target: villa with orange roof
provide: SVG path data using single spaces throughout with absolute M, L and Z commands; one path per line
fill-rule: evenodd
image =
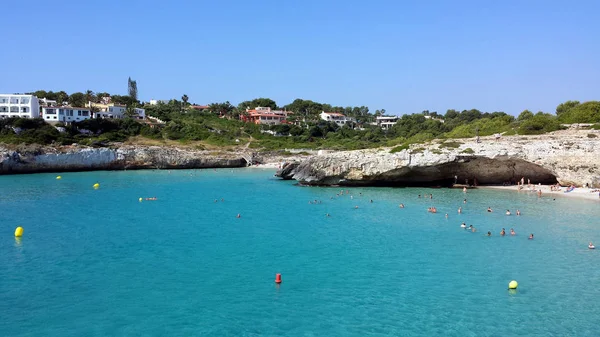
M 273 110 L 269 107 L 257 107 L 254 109 L 246 109 L 246 115 L 240 115 L 240 120 L 247 122 L 256 124 L 271 125 L 276 125 L 280 124 L 285 123 L 287 116 L 289 112 L 281 110 Z

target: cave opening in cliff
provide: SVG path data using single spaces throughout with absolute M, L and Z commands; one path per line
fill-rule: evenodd
M 455 185 L 500 185 L 515 184 L 523 178 L 526 183 L 547 185 L 557 183 L 557 177 L 549 170 L 537 164 L 520 159 L 510 158 L 493 158 L 478 157 L 456 161 L 435 166 L 405 168 L 390 172 L 370 180 L 360 182 L 355 185 L 365 185 L 387 187 L 451 187 Z

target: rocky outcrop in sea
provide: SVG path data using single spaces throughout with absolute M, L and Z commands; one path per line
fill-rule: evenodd
M 301 162 L 290 163 L 276 174 L 285 179 L 296 179 L 300 184 L 313 185 L 369 186 L 449 186 L 456 183 L 469 184 L 492 185 L 517 182 L 522 178 L 533 183 L 571 185 L 582 186 L 589 184 L 594 187 L 600 187 L 600 132 L 593 130 L 566 133 L 559 133 L 536 136 L 510 136 L 497 139 L 492 137 L 482 138 L 480 143 L 473 139 L 439 140 L 426 144 L 415 144 L 406 149 L 393 153 L 387 148 L 339 152 L 315 156 Z

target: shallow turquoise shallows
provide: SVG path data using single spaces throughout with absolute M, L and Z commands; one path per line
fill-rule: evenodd
M 64 173 L 59 181 L 54 174 L 0 176 L 0 336 L 600 336 L 600 202 L 536 196 L 525 193 L 484 190 L 423 189 L 353 188 L 336 197 L 342 188 L 297 187 L 293 182 L 276 180 L 272 170 L 253 169 Z M 479 229 L 471 234 L 460 227 L 462 221 Z M 522 216 L 505 216 L 506 209 L 521 210 Z M 23 238 L 13 237 L 16 226 L 24 227 Z M 507 290 L 510 280 L 520 283 L 517 291 Z M 281 273 L 283 281 L 279 286 L 274 283 L 276 273 Z M 426 211 L 431 204 L 439 209 L 437 215 Z M 599 244 L 599 249 L 588 250 L 589 241 Z M 433 199 L 417 198 L 418 194 L 431 194 Z M 157 201 L 137 201 L 141 198 L 158 197 Z M 504 226 L 507 236 L 498 235 Z M 518 235 L 509 236 L 510 227 Z M 98 181 L 100 189 L 91 188 Z

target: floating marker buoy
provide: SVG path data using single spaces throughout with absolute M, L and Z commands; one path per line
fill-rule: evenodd
M 15 237 L 21 237 L 23 234 L 23 228 L 19 226 L 15 230 L 15 234 L 14 232 Z
M 276 275 L 275 282 L 276 284 L 280 284 L 282 282 L 281 275 L 282 274 L 278 273 Z
M 56 179 L 57 180 L 59 180 L 63 178 L 61 176 L 57 176 Z
M 511 289 L 517 289 L 518 285 L 518 282 L 514 280 L 513 280 L 509 282 L 508 288 Z
M 94 189 L 98 189 L 100 186 L 100 184 L 99 183 L 95 183 L 93 186 Z
M 140 197 L 139 200 L 139 202 L 142 202 L 143 200 L 144 199 Z

